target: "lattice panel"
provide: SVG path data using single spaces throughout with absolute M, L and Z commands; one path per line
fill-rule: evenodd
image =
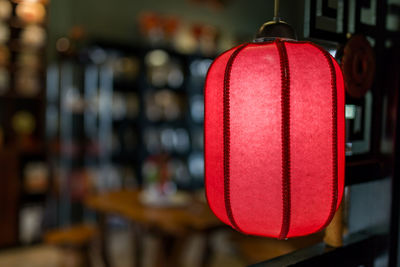
M 396 31 L 398 31 L 400 26 L 400 6 L 391 0 L 306 0 L 309 18 L 306 18 L 306 37 L 337 42 L 345 42 L 347 33 L 363 33 L 372 40 L 377 38 L 397 35 Z

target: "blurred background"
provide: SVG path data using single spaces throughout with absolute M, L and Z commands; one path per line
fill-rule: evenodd
M 327 231 L 287 241 L 245 236 L 221 224 L 208 209 L 204 195 L 203 123 L 204 117 L 203 87 L 208 68 L 218 54 L 243 42 L 252 41 L 258 28 L 273 17 L 273 0 L 155 0 L 139 1 L 117 0 L 0 0 L 0 266 L 245 266 L 265 261 L 325 242 L 329 247 L 345 246 L 352 236 L 367 232 L 383 239 L 373 240 L 374 251 L 368 259 L 364 256 L 352 266 L 387 266 L 397 248 L 398 202 L 396 137 L 399 79 L 399 56 L 400 0 L 315 0 L 281 1 L 281 17 L 294 27 L 300 40 L 311 40 L 323 46 L 340 62 L 347 64 L 343 57 L 345 47 L 355 34 L 361 34 L 366 42 L 351 44 L 347 56 L 362 50 L 369 71 L 360 78 L 371 82 L 349 86 L 346 101 L 346 193 L 339 214 Z

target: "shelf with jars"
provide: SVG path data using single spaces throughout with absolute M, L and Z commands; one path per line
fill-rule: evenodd
M 82 219 L 86 216 L 83 210 L 78 216 L 74 209 L 81 209 L 67 203 L 82 201 L 85 195 L 95 192 L 135 187 L 149 187 L 155 182 L 166 181 L 176 189 L 193 191 L 203 187 L 203 82 L 212 58 L 197 54 L 183 54 L 170 49 L 122 46 L 99 42 L 93 45 L 86 46 L 81 52 L 68 54 L 80 56 L 67 57 L 63 56 L 57 63 L 49 66 L 48 72 L 47 125 L 46 131 L 49 144 L 52 149 L 53 168 L 57 169 L 60 188 L 58 199 L 61 205 L 69 208 L 62 208 L 61 224 Z M 75 172 L 81 173 L 81 178 L 73 178 Z M 70 187 L 71 179 L 75 179 L 77 185 Z M 73 190 L 80 190 L 81 194 L 76 194 Z M 81 187 L 86 188 L 82 194 Z
M 42 218 L 48 190 L 49 177 L 45 154 L 44 129 L 45 122 L 46 68 L 45 47 L 47 36 L 47 1 L 0 0 L 0 152 L 9 156 L 0 157 L 0 166 L 18 166 L 18 168 L 12 168 L 5 172 L 2 178 L 7 185 L 0 187 L 0 202 L 5 202 L 16 209 L 5 209 L 0 225 L 1 229 L 17 229 L 4 235 L 0 233 L 0 246 L 14 245 L 19 243 L 28 244 L 37 240 L 40 236 Z

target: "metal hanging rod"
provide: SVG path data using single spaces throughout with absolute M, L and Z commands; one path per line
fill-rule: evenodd
M 279 0 L 275 0 L 274 3 L 274 20 L 280 19 L 279 18 Z

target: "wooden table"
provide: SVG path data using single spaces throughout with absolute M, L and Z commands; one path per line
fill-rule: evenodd
M 205 234 L 206 240 L 206 247 L 203 253 L 203 265 L 207 264 L 211 254 L 210 241 L 210 236 L 215 229 L 224 226 L 213 214 L 206 203 L 195 198 L 191 198 L 187 206 L 181 207 L 156 207 L 143 205 L 139 200 L 139 190 L 126 190 L 93 195 L 88 197 L 85 202 L 86 206 L 96 211 L 98 215 L 102 247 L 102 256 L 106 266 L 110 266 L 109 258 L 106 250 L 107 238 L 107 230 L 106 217 L 109 215 L 117 215 L 123 217 L 132 223 L 134 231 L 135 253 L 135 266 L 140 267 L 142 263 L 142 241 L 143 233 L 148 232 L 155 233 L 161 238 L 163 245 L 159 253 L 158 258 L 159 265 L 166 266 L 177 266 L 175 261 L 179 253 L 179 249 L 175 249 L 181 241 L 195 233 L 201 233 Z

